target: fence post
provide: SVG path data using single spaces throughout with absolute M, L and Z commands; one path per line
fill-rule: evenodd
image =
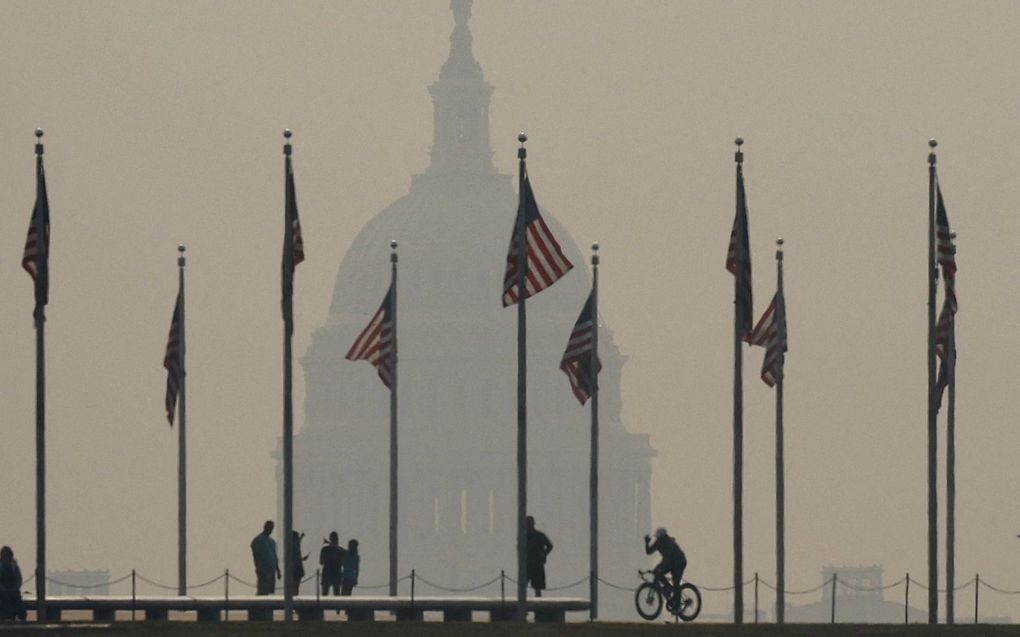
M 501 568 L 500 577 L 500 588 L 501 608 L 505 606 L 505 570 Z
M 904 623 L 907 624 L 909 623 L 909 598 L 910 576 L 908 571 L 905 578 L 906 585 L 905 589 L 904 606 Z
M 837 574 L 834 570 L 832 579 L 831 600 L 831 610 L 830 623 L 834 624 L 835 622 L 836 596 Z
M 135 621 L 136 617 L 136 570 L 132 568 L 131 575 L 131 586 L 132 596 L 131 611 L 132 621 Z
M 413 612 L 414 607 L 415 597 L 416 569 L 412 569 L 410 579 L 411 603 L 411 608 Z
M 975 574 L 975 585 L 974 608 L 974 624 L 978 624 L 979 610 L 979 600 L 980 578 L 979 574 Z
M 226 568 L 224 576 L 225 581 L 224 596 L 225 601 L 224 612 L 224 621 L 229 621 L 229 578 L 230 580 L 229 568 Z
M 757 624 L 758 622 L 759 608 L 759 577 L 758 572 L 755 572 L 754 577 L 754 623 Z

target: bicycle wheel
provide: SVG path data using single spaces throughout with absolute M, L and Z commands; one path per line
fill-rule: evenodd
M 678 606 L 676 614 L 684 621 L 692 621 L 697 617 L 701 609 L 701 597 L 699 589 L 691 583 L 683 582 L 679 588 L 677 594 L 678 602 Z
M 637 589 L 635 595 L 635 604 L 638 614 L 643 618 L 647 620 L 653 620 L 657 618 L 661 612 L 663 601 L 662 595 L 656 586 L 650 582 L 643 582 Z

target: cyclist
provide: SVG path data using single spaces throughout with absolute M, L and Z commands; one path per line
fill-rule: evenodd
M 663 526 L 655 530 L 653 542 L 650 535 L 644 535 L 646 555 L 650 555 L 655 552 L 661 553 L 662 559 L 653 571 L 656 578 L 668 582 L 664 575 L 668 573 L 672 576 L 672 586 L 675 591 L 680 585 L 687 562 L 685 554 L 674 538 L 668 535 L 667 531 Z

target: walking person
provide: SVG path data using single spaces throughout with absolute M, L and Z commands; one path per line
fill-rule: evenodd
M 321 583 L 323 596 L 329 595 L 331 589 L 333 595 L 340 595 L 343 563 L 346 550 L 338 545 L 338 534 L 335 530 L 329 534 L 329 539 L 324 541 L 324 545 L 320 551 L 319 562 L 321 566 Z
M 360 557 L 358 553 L 358 546 L 359 544 L 357 539 L 351 539 L 348 544 L 348 548 L 343 557 L 343 564 L 341 584 L 341 596 L 350 596 L 354 587 L 357 585 L 360 566 Z
M 267 520 L 264 524 L 263 531 L 254 538 L 250 544 L 257 577 L 257 595 L 271 595 L 275 593 L 275 581 L 282 578 L 278 560 L 275 540 L 271 537 L 274 527 L 273 520 Z
M 546 534 L 536 529 L 534 516 L 526 516 L 527 527 L 526 546 L 526 568 L 527 578 L 534 590 L 536 597 L 542 597 L 542 590 L 546 588 L 546 580 L 545 567 L 547 556 L 553 549 L 553 545 Z
M 0 550 L 0 620 L 15 620 L 26 621 L 27 614 L 24 608 L 20 589 L 23 582 L 21 571 L 10 547 L 5 545 Z

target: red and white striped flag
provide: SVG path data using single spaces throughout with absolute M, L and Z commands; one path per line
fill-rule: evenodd
M 366 360 L 376 367 L 378 375 L 387 388 L 391 388 L 392 374 L 391 355 L 394 351 L 393 326 L 394 321 L 392 299 L 394 291 L 392 284 L 383 302 L 366 327 L 353 343 L 345 358 L 352 361 L 361 360 Z
M 758 345 L 766 348 L 761 371 L 761 379 L 772 388 L 782 376 L 787 342 L 785 303 L 783 295 L 778 291 L 754 328 L 746 339 L 751 345 Z
M 296 190 L 294 180 L 294 174 L 289 153 L 286 157 L 285 209 L 285 233 L 282 262 L 282 299 L 281 306 L 284 321 L 289 325 L 293 322 L 293 284 L 295 267 L 304 260 L 303 242 L 296 199 Z
M 37 160 L 37 195 L 32 214 L 23 253 L 22 266 L 29 274 L 34 282 L 36 305 L 36 312 L 48 303 L 48 290 L 49 276 L 48 265 L 50 234 L 50 224 L 47 189 L 41 155 Z
M 594 374 L 592 368 L 592 352 L 597 325 L 593 310 L 593 295 L 590 294 L 573 328 L 565 351 L 561 360 L 560 368 L 568 377 L 572 392 L 582 405 L 589 399 L 597 385 L 597 377 L 602 367 L 601 362 L 596 355 Z
M 526 173 L 523 180 L 522 204 L 517 212 L 520 216 L 523 207 L 526 241 L 525 298 L 530 297 L 550 286 L 573 267 L 572 263 L 565 257 L 559 245 L 541 216 Z M 514 230 L 507 255 L 502 301 L 504 308 L 518 302 L 518 266 L 519 250 L 517 232 L 517 221 L 515 220 Z
M 181 309 L 182 299 L 179 291 L 178 293 L 167 343 L 163 366 L 168 371 L 165 402 L 167 418 L 171 426 L 173 425 L 179 389 L 185 372 L 183 363 L 184 345 L 181 338 Z

